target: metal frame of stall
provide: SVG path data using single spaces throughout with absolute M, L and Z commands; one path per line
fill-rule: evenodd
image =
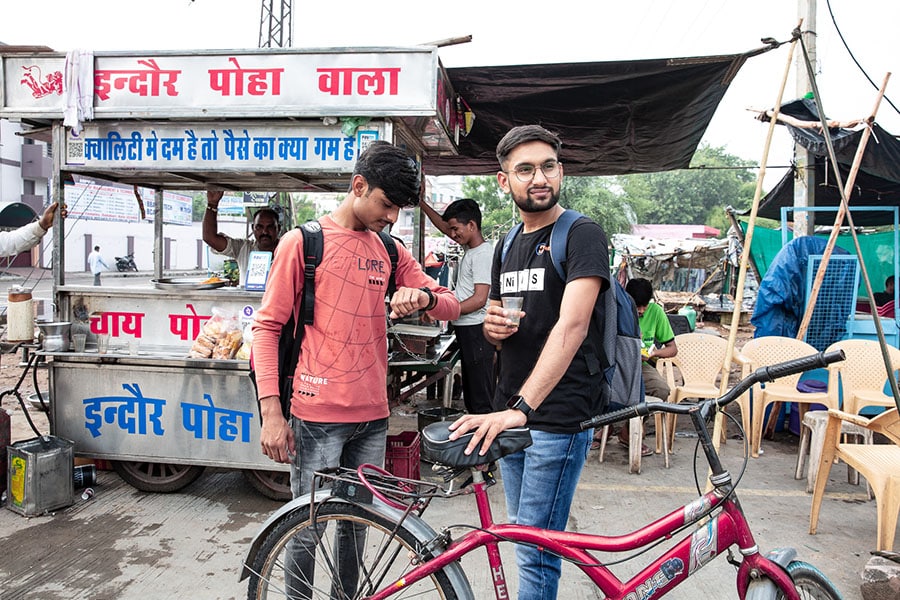
M 145 52 L 0 54 L 0 117 L 19 117 L 42 136 L 49 132 L 53 150 L 52 197 L 64 200 L 66 175 L 82 174 L 116 182 L 153 188 L 154 277 L 163 279 L 164 190 L 203 190 L 212 185 L 232 191 L 345 191 L 358 152 L 373 140 L 384 139 L 405 145 L 413 156 L 455 154 L 461 120 L 455 111 L 454 93 L 433 47 L 399 48 Z M 41 352 L 49 368 L 51 395 L 51 433 L 73 441 L 78 456 L 112 460 L 128 483 L 149 491 L 174 491 L 192 482 L 207 465 L 243 469 L 258 490 L 275 498 L 290 497 L 285 466 L 270 462 L 259 450 L 259 415 L 245 360 L 187 359 L 187 353 L 202 324 L 218 311 L 239 315 L 241 322 L 251 321 L 263 293 L 230 288 L 177 290 L 145 287 L 101 287 L 66 285 L 64 227 L 54 227 L 54 297 L 62 319 L 89 336 L 85 352 Z M 63 80 L 94 84 L 93 106 L 88 107 L 61 88 Z M 86 117 L 77 132 L 64 121 L 64 109 Z M 110 352 L 99 355 L 93 339 L 103 334 L 112 336 Z M 48 76 L 48 91 L 35 89 Z

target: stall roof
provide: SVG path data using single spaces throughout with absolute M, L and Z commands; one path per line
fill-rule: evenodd
M 853 206 L 871 206 L 900 207 L 900 140 L 874 123 L 849 201 L 854 224 L 858 226 L 887 225 L 893 223 L 893 215 L 887 212 L 853 211 Z M 826 158 L 827 151 L 823 134 L 816 130 L 787 125 L 793 139 L 818 157 L 815 166 L 815 207 L 838 207 L 841 202 L 841 196 L 832 168 Z M 758 210 L 758 216 L 777 220 L 781 219 L 781 208 L 794 206 L 794 183 L 796 175 L 795 169 L 791 169 L 761 201 Z M 831 133 L 833 145 L 843 181 L 845 184 L 864 129 L 832 128 Z M 819 122 L 819 118 L 814 101 L 807 99 L 791 101 L 782 106 L 780 112 L 803 121 Z M 833 222 L 833 214 L 825 221 L 817 219 L 820 223 Z
M 563 143 L 561 158 L 569 175 L 608 175 L 663 171 L 687 167 L 722 97 L 746 59 L 778 46 L 770 45 L 741 54 L 628 61 L 446 68 L 452 86 L 475 114 L 474 126 L 467 137 L 460 138 L 458 155 L 426 156 L 423 161 L 426 175 L 482 175 L 496 173 L 498 167 L 494 153 L 497 142 L 513 125 L 538 123 L 560 135 Z M 344 191 L 347 180 L 326 173 L 220 172 L 165 172 L 133 169 L 92 171 L 78 168 L 79 174 L 129 184 L 139 184 L 175 190 L 205 189 L 211 182 L 229 189 L 249 191 Z M 35 127 L 46 126 L 47 122 L 33 121 Z

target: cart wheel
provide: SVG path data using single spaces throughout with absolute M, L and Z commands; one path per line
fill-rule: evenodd
M 204 466 L 161 463 L 123 461 L 111 461 L 114 470 L 127 483 L 141 491 L 157 493 L 169 493 L 178 491 L 194 482 L 205 470 Z
M 243 470 L 243 475 L 253 488 L 265 497 L 278 501 L 286 501 L 292 499 L 292 495 L 290 483 L 290 473 L 283 471 L 251 470 Z

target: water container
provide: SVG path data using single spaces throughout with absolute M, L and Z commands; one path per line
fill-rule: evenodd
M 8 289 L 7 330 L 7 341 L 12 342 L 24 342 L 31 343 L 34 339 L 34 312 L 32 296 L 30 291 L 20 286 L 13 286 Z
M 696 325 L 696 311 L 691 305 L 687 305 L 678 311 L 678 314 L 686 317 L 690 325 L 690 330 L 694 332 Z

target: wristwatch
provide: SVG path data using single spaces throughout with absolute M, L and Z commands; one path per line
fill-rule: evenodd
M 427 312 L 435 308 L 437 303 L 437 299 L 431 289 L 427 287 L 421 287 L 420 290 L 426 293 L 429 299 L 429 304 L 423 309 Z
M 505 406 L 509 409 L 513 409 L 521 411 L 526 417 L 526 419 L 530 417 L 535 410 L 527 404 L 523 396 L 519 395 L 512 396 L 507 402 Z

